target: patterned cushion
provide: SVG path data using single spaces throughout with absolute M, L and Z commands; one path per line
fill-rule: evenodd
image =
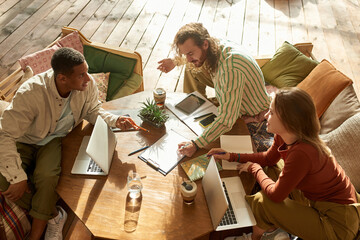
M 76 31 L 75 31 L 70 34 L 67 35 L 59 40 L 58 43 L 61 47 L 67 47 L 72 48 L 78 51 L 83 54 L 84 53 L 83 49 L 83 45 L 80 39 L 79 33 Z
M 96 73 L 90 74 L 94 79 L 97 85 L 97 86 L 99 93 L 99 99 L 102 103 L 107 101 L 106 100 L 107 93 L 109 78 L 110 72 L 106 72 L 108 73 Z
M 27 237 L 30 232 L 31 226 L 29 221 L 26 215 L 26 212 L 16 204 L 10 200 L 6 198 L 0 193 L 0 239 L 27 239 Z
M 51 68 L 51 60 L 52 56 L 56 50 L 58 50 L 60 47 L 56 45 L 53 46 L 42 50 L 29 55 L 23 57 L 19 59 L 19 62 L 22 69 L 25 73 L 26 67 L 26 66 L 30 66 L 32 70 L 34 75 L 44 72 Z
M 272 144 L 274 139 L 274 135 L 271 133 L 267 132 L 266 128 L 266 120 L 265 120 L 261 122 L 253 122 L 247 123 L 247 126 L 249 131 L 257 152 L 265 152 Z

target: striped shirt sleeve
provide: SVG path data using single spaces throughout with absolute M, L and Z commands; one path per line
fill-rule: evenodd
M 207 145 L 218 138 L 223 134 L 231 130 L 237 119 L 243 115 L 255 115 L 269 107 L 270 100 L 266 91 L 263 76 L 261 71 L 255 60 L 252 57 L 230 48 L 223 47 L 220 58 L 217 75 L 215 76 L 214 85 L 217 99 L 220 105 L 218 108 L 219 115 L 209 127 L 205 129 L 202 135 L 195 140 L 195 143 L 201 148 Z
M 209 127 L 205 129 L 203 133 L 195 142 L 199 147 L 203 147 L 215 140 L 219 137 L 226 132 L 230 131 L 233 126 L 240 115 L 240 107 L 241 105 L 244 86 L 243 75 L 239 70 L 233 69 L 229 71 L 224 71 L 223 77 L 221 77 L 222 85 L 224 86 L 221 91 L 217 91 L 217 97 L 219 101 L 220 105 L 218 108 L 219 115 Z

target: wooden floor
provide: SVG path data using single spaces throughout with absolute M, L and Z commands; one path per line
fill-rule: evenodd
M 158 61 L 171 55 L 171 44 L 177 29 L 186 23 L 196 21 L 202 22 L 212 35 L 232 40 L 243 45 L 254 55 L 272 55 L 285 40 L 291 43 L 310 42 L 314 44 L 314 53 L 318 60 L 328 59 L 341 71 L 354 80 L 357 93 L 360 97 L 360 0 L 200 0 L 47 0 L 0 0 L 0 80 L 4 78 L 19 66 L 16 60 L 23 56 L 44 48 L 58 37 L 62 26 L 70 26 L 78 29 L 90 40 L 123 47 L 137 51 L 142 55 L 144 71 L 144 81 L 145 89 L 152 89 L 160 86 L 169 91 L 182 91 L 181 69 L 174 69 L 171 73 L 163 74 L 156 70 Z
M 279 46 L 285 41 L 292 43 L 305 42 L 313 42 L 315 47 L 313 51 L 318 60 L 328 59 L 341 71 L 354 80 L 356 92 L 360 94 L 360 0 L 194 0 L 51 0 L 0 0 L 0 81 L 19 66 L 17 62 L 20 57 L 44 48 L 59 36 L 60 28 L 65 25 L 77 28 L 90 40 L 123 47 L 138 51 L 143 59 L 145 90 L 160 86 L 170 91 L 182 91 L 181 69 L 175 69 L 172 73 L 162 74 L 156 69 L 158 61 L 172 54 L 171 45 L 174 36 L 179 27 L 188 22 L 197 21 L 203 22 L 212 35 L 230 39 L 243 45 L 254 55 L 272 55 Z

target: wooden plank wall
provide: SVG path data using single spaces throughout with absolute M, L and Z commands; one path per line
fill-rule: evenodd
M 20 57 L 44 48 L 59 36 L 61 26 L 70 26 L 78 29 L 90 40 L 123 47 L 138 51 L 143 58 L 145 89 L 152 89 L 159 86 L 165 88 L 169 91 L 182 91 L 182 68 L 178 68 L 167 74 L 161 74 L 157 69 L 157 62 L 161 59 L 172 55 L 171 44 L 177 29 L 188 22 L 199 21 L 204 24 L 212 35 L 229 39 L 243 45 L 254 55 L 272 55 L 279 46 L 285 41 L 292 43 L 305 42 L 314 42 L 314 53 L 318 60 L 328 59 L 341 71 L 354 80 L 356 92 L 360 94 L 360 15 L 360 4 L 358 0 L 204 0 L 64 0 L 0 0 L 0 80 L 19 67 L 17 61 Z

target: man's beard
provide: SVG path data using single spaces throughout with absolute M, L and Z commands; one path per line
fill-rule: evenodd
M 194 66 L 200 68 L 198 67 L 203 67 L 201 66 L 205 63 L 207 54 L 206 52 L 207 51 L 202 49 L 202 51 L 201 49 L 202 53 L 201 56 L 199 60 L 195 61 L 195 63 L 192 62 L 192 63 Z

